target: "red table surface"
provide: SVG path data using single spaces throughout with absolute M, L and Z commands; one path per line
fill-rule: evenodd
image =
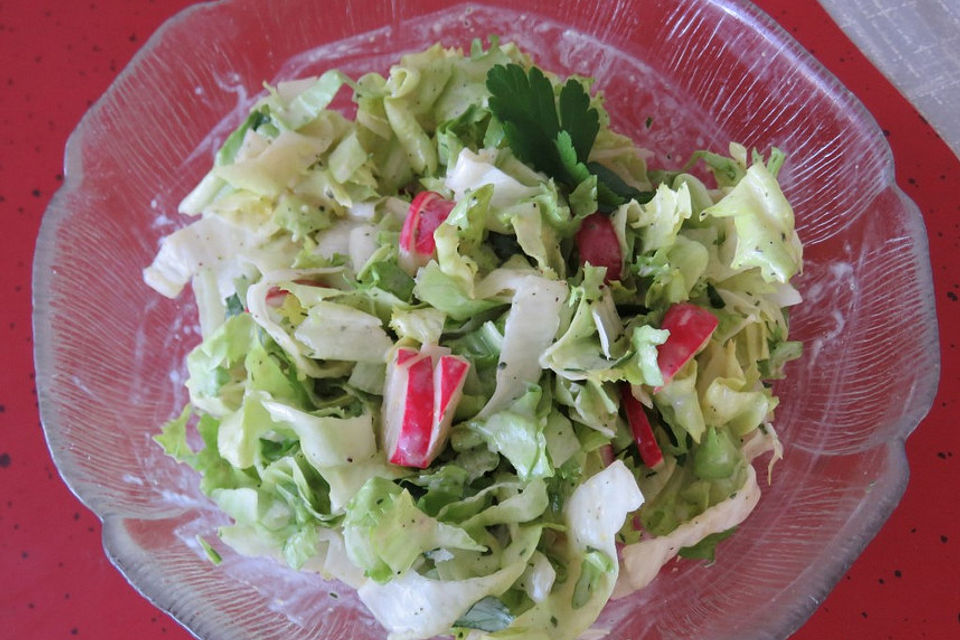
M 0 595 L 0 638 L 190 638 L 189 633 L 142 598 L 107 560 L 101 548 L 99 520 L 70 493 L 51 462 L 39 424 L 34 379 L 31 316 L 31 270 L 35 239 L 44 208 L 62 181 L 63 145 L 80 118 L 159 25 L 190 2 L 186 0 L 7 1 L 0 2 L 0 241 L 0 331 L 4 364 L 0 369 Z M 953 411 L 960 391 L 960 358 L 956 357 L 960 315 L 960 163 L 923 119 L 872 66 L 813 0 L 760 0 L 760 4 L 863 101 L 876 118 L 893 148 L 898 183 L 922 210 L 929 234 L 941 335 L 942 370 L 940 388 L 931 411 L 906 444 L 912 479 L 894 514 L 794 639 L 850 638 L 941 639 L 960 637 L 960 437 Z

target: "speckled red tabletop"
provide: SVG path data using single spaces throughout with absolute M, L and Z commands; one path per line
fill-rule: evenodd
M 0 0 L 0 300 L 0 334 L 2 341 L 0 372 L 0 638 L 187 639 L 190 634 L 136 593 L 104 556 L 100 542 L 100 522 L 66 489 L 49 457 L 39 422 L 34 384 L 31 318 L 31 270 L 35 238 L 45 206 L 60 183 L 64 145 L 70 131 L 146 39 L 166 19 L 188 4 L 189 0 Z M 929 233 L 941 330 L 942 370 L 940 389 L 931 412 L 906 443 L 912 477 L 899 508 L 793 640 L 864 638 L 912 640 L 960 638 L 960 433 L 953 411 L 960 410 L 960 337 L 960 163 L 914 109 L 880 76 L 813 0 L 761 0 L 757 3 L 783 25 L 866 104 L 888 137 L 895 156 L 897 181 L 922 210 Z

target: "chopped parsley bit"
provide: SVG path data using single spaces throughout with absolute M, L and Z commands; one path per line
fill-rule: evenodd
M 222 561 L 222 556 L 201 536 L 197 534 L 196 539 L 207 556 L 210 561 L 215 565 L 219 565 Z

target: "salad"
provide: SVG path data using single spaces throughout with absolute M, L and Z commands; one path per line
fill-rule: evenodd
M 349 584 L 392 638 L 576 638 L 593 624 L 607 602 L 647 585 L 675 555 L 712 561 L 718 545 L 750 514 L 761 494 L 752 459 L 771 451 L 769 466 L 783 453 L 771 420 L 778 402 L 769 385 L 802 350 L 788 335 L 787 307 L 801 302 L 789 279 L 801 270 L 802 254 L 791 209 L 776 180 L 785 155 L 730 145 L 728 156 L 702 150 L 680 169 L 648 170 L 648 153 L 611 128 L 603 100 L 586 77 L 561 78 L 536 67 L 524 51 L 493 39 L 466 52 L 438 45 L 403 57 L 385 76 L 373 72 L 354 79 L 338 71 L 273 85 L 217 152 L 213 167 L 179 207 L 193 222 L 166 237 L 143 279 L 171 299 L 189 284 L 196 298 L 203 341 L 187 356 L 189 403 L 155 438 L 169 455 L 201 472 L 200 487 L 234 522 L 218 530 L 221 541 L 241 554 L 263 556 Z M 352 92 L 354 115 L 329 108 L 340 91 Z M 207 541 L 201 542 L 216 563 L 221 557 Z

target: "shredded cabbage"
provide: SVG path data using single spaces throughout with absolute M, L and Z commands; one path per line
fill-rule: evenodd
M 487 48 L 477 41 L 468 53 L 438 45 L 403 57 L 383 76 L 372 72 L 354 80 L 337 70 L 272 86 L 214 158 L 213 167 L 181 204 L 180 212 L 198 217 L 163 240 L 143 279 L 160 293 L 173 299 L 190 283 L 196 296 L 203 339 L 187 357 L 189 405 L 155 437 L 167 453 L 202 474 L 201 488 L 233 521 L 220 530 L 220 540 L 240 554 L 260 555 L 349 584 L 394 640 L 454 634 L 462 638 L 576 638 L 588 630 L 610 598 L 646 586 L 673 555 L 712 559 L 718 545 L 756 506 L 760 492 L 751 460 L 772 450 L 769 469 L 784 453 L 772 424 L 778 401 L 766 381 L 782 377 L 802 346 L 788 338 L 788 307 L 802 302 L 790 279 L 803 265 L 792 212 L 775 178 L 784 154 L 772 149 L 769 160 L 734 143 L 728 156 L 698 151 L 717 185 L 685 172 L 646 172 L 647 152 L 609 128 L 609 116 L 587 80 L 541 73 L 515 45 L 492 42 Z M 423 464 L 397 465 L 387 424 L 398 424 L 407 447 L 433 446 Z M 350 120 L 329 107 L 343 88 L 353 92 L 357 115 Z M 677 307 L 695 315 L 707 333 L 668 318 Z M 581 234 L 581 221 L 604 215 L 602 235 Z M 507 95 L 498 90 L 506 77 L 515 81 Z M 530 145 L 532 135 L 545 136 L 549 145 Z M 586 256 L 606 256 L 605 265 L 593 265 Z M 624 393 L 637 400 L 628 413 Z

